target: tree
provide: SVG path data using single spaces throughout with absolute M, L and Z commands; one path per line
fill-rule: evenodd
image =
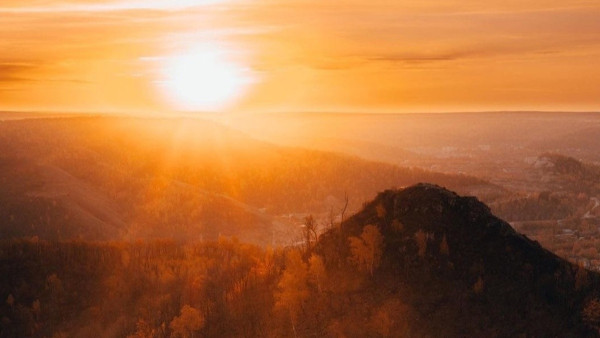
M 308 281 L 308 272 L 307 265 L 302 259 L 300 252 L 294 250 L 287 253 L 285 269 L 278 284 L 279 291 L 277 294 L 277 301 L 276 306 L 287 309 L 289 313 L 294 334 L 296 337 L 295 321 L 304 303 L 309 296 Z
M 444 235 L 442 240 L 440 244 L 440 253 L 447 256 L 449 255 L 449 248 L 446 235 Z
M 14 304 L 15 300 L 13 295 L 11 294 L 9 294 L 7 298 L 6 303 L 8 305 L 12 308 Z
M 39 320 L 39 316 L 41 311 L 41 307 L 39 299 L 36 299 L 32 304 L 32 312 L 35 316 L 36 320 Z
M 154 337 L 156 332 L 150 325 L 150 324 L 143 320 L 144 319 L 139 319 L 137 323 L 136 324 L 136 329 L 137 329 L 135 333 L 127 336 L 127 338 L 141 338 Z
M 373 276 L 374 269 L 378 267 L 380 263 L 383 250 L 383 237 L 378 228 L 374 225 L 368 225 L 363 228 L 363 231 L 360 237 L 350 237 L 349 240 L 352 254 L 351 261 L 355 263 L 360 270 L 367 271 Z
M 475 293 L 476 294 L 480 294 L 483 292 L 484 288 L 484 281 L 481 275 L 480 277 L 479 275 L 478 279 L 473 286 L 473 290 Z
M 422 258 L 425 256 L 427 250 L 428 242 L 428 236 L 424 231 L 420 230 L 418 230 L 414 235 L 416 243 L 418 247 L 418 256 Z
M 313 216 L 311 215 L 310 215 L 305 218 L 305 222 L 303 228 L 303 234 L 304 240 L 306 247 L 306 251 L 308 254 L 311 250 L 312 246 L 312 242 L 316 242 L 317 238 L 317 225 L 315 220 Z
M 344 205 L 341 211 L 341 219 L 340 224 L 342 224 L 343 223 L 345 218 L 344 217 L 348 207 L 349 202 L 349 198 L 347 192 L 345 192 L 344 197 Z
M 381 203 L 376 206 L 376 211 L 378 218 L 383 219 L 384 219 L 387 213 L 386 210 L 385 205 L 384 207 L 383 203 Z
M 383 337 L 391 337 L 391 333 L 393 325 L 393 320 L 391 317 L 389 312 L 385 308 L 381 308 L 371 315 L 370 326 L 372 326 L 373 330 Z
M 200 311 L 188 305 L 184 305 L 180 312 L 180 316 L 176 316 L 170 323 L 170 327 L 173 331 L 173 337 L 193 338 L 196 331 L 200 330 L 204 325 L 205 320 L 203 315 L 200 312 Z
M 404 225 L 399 220 L 395 219 L 392 222 L 392 228 L 395 232 L 399 233 L 403 231 L 404 229 Z
M 588 272 L 583 266 L 579 265 L 577 265 L 577 270 L 575 276 L 575 289 L 580 290 L 589 284 L 589 277 Z
M 323 284 L 326 279 L 327 273 L 325 265 L 322 258 L 318 254 L 313 254 L 309 260 L 309 277 L 316 286 L 320 294 L 323 290 Z
M 597 299 L 593 299 L 587 303 L 584 307 L 582 311 L 582 315 L 584 322 L 590 325 L 595 327 L 596 329 L 600 328 L 600 301 Z

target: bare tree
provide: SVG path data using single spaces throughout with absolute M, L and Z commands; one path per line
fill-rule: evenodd
M 305 244 L 305 252 L 309 254 L 312 248 L 312 243 L 317 241 L 318 237 L 317 230 L 317 224 L 313 216 L 310 215 L 305 218 L 303 229 L 303 237 Z
M 346 213 L 349 201 L 349 198 L 347 192 L 345 192 L 344 195 L 344 205 L 341 211 L 341 219 L 340 224 L 342 224 L 344 222 L 345 214 Z

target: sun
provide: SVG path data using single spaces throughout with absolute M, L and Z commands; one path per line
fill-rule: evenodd
M 233 106 L 244 93 L 249 85 L 253 82 L 247 68 L 229 59 L 226 52 L 212 46 L 202 46 L 165 59 L 163 66 L 163 80 L 159 82 L 170 104 L 178 109 L 190 111 L 218 111 Z

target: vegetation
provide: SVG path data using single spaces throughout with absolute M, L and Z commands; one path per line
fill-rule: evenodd
M 168 240 L 141 242 L 49 242 L 42 240 L 7 240 L 0 242 L 0 274 L 6 276 L 0 285 L 2 331 L 0 336 L 208 337 L 280 337 L 285 336 L 412 337 L 431 336 L 462 337 L 465 333 L 475 336 L 549 335 L 559 332 L 565 337 L 597 335 L 600 276 L 563 261 L 515 232 L 506 224 L 491 215 L 486 206 L 471 198 L 463 198 L 434 186 L 422 185 L 401 190 L 382 193 L 359 213 L 321 235 L 310 251 L 304 246 L 281 249 L 265 249 L 230 239 L 189 243 Z
M 0 126 L 0 202 L 0 216 L 8 220 L 0 230 L 1 238 L 37 236 L 44 239 L 59 240 L 75 239 L 104 240 L 166 238 L 177 240 L 217 239 L 219 235 L 236 236 L 245 241 L 265 245 L 274 243 L 288 244 L 296 238 L 298 225 L 308 213 L 322 218 L 333 210 L 337 213 L 345 204 L 344 196 L 350 196 L 348 210 L 356 211 L 379 191 L 390 186 L 403 186 L 423 181 L 431 181 L 464 191 L 470 186 L 486 185 L 484 181 L 462 175 L 449 175 L 373 162 L 325 152 L 280 147 L 258 141 L 214 123 L 200 120 L 83 117 L 16 121 L 5 121 Z
M 531 163 L 526 179 L 541 184 L 522 190 L 509 191 L 476 178 L 394 166 L 331 153 L 273 146 L 207 121 L 88 117 L 4 122 L 0 124 L 0 304 L 0 337 L 30 336 L 43 337 L 97 336 L 108 337 L 306 337 L 549 336 L 596 336 L 600 325 L 600 277 L 591 270 L 600 268 L 598 233 L 600 210 L 597 166 L 557 154 L 544 154 Z M 464 198 L 432 184 L 382 192 L 373 202 L 363 203 L 385 187 L 409 185 L 419 181 L 431 181 L 485 198 L 493 212 L 574 265 L 564 261 L 515 231 L 475 198 Z M 350 218 L 346 216 L 362 206 L 362 210 Z

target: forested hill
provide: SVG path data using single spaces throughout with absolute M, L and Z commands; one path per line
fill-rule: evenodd
M 539 337 L 556 336 L 569 337 L 596 336 L 598 332 L 598 299 L 600 290 L 599 275 L 567 262 L 546 250 L 537 243 L 514 231 L 509 224 L 493 216 L 488 207 L 473 197 L 462 197 L 436 185 L 421 184 L 401 190 L 389 190 L 380 194 L 360 212 L 343 223 L 341 227 L 322 236 L 316 250 L 324 260 L 330 272 L 347 269 L 357 251 L 376 241 L 372 229 L 381 234 L 381 254 L 369 282 L 356 298 L 373 306 L 389 310 L 386 315 L 394 330 L 428 336 L 460 337 L 467 336 L 529 336 Z M 341 320 L 349 329 L 358 318 L 344 315 Z M 347 246 L 347 238 L 360 238 L 363 244 Z M 408 323 L 419 323 L 416 327 Z
M 282 147 L 259 141 L 210 121 L 195 119 L 144 119 L 120 117 L 74 117 L 68 118 L 36 119 L 0 122 L 0 238 L 33 237 L 64 240 L 78 238 L 87 240 L 169 238 L 180 240 L 216 239 L 219 235 L 236 236 L 242 240 L 260 244 L 288 244 L 295 240 L 295 232 L 305 214 L 326 214 L 343 206 L 345 193 L 349 198 L 349 210 L 356 210 L 379 191 L 391 186 L 403 186 L 422 181 L 431 181 L 467 192 L 483 189 L 493 191 L 499 189 L 481 180 L 462 175 L 448 175 L 378 163 L 332 153 Z
M 598 275 L 562 260 L 513 230 L 509 225 L 491 214 L 488 208 L 473 197 L 463 197 L 434 185 L 421 184 L 401 190 L 389 190 L 380 194 L 361 211 L 323 234 L 316 241 L 310 235 L 302 246 L 266 250 L 229 239 L 182 244 L 170 241 L 92 243 L 88 242 L 53 242 L 29 240 L 0 241 L 0 298 L 1 337 L 27 336 L 173 337 L 178 336 L 233 337 L 463 337 L 597 337 L 600 326 L 600 279 Z

